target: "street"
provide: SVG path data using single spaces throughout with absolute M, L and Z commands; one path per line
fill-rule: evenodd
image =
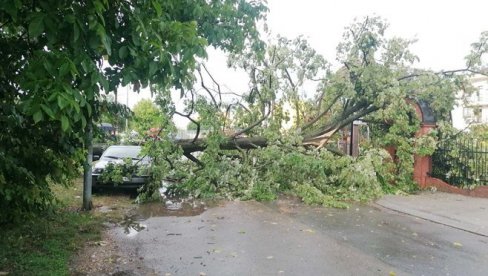
M 228 202 L 213 203 L 207 206 L 195 203 L 176 204 L 167 208 L 161 203 L 141 206 L 133 221 L 110 232 L 121 249 L 140 259 L 147 270 L 159 275 L 486 275 L 488 271 L 488 238 L 483 236 L 393 211 L 374 205 L 355 205 L 347 210 L 306 206 L 292 198 L 283 198 L 269 203 L 232 201 Z

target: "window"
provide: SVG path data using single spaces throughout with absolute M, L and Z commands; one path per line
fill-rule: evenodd
M 482 114 L 482 108 L 480 107 L 465 107 L 463 110 L 463 116 L 466 122 L 480 123 L 481 122 Z
M 471 119 L 472 118 L 474 114 L 473 113 L 473 109 L 468 107 L 465 107 L 463 110 L 463 116 L 467 121 L 467 119 Z

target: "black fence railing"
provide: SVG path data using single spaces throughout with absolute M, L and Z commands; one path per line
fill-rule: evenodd
M 488 185 L 488 146 L 487 142 L 483 142 L 475 139 L 467 138 L 459 138 L 446 140 L 439 143 L 438 148 L 432 156 L 432 176 L 441 179 L 450 184 L 455 186 L 480 185 Z

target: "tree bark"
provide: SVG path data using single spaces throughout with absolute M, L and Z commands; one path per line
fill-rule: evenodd
M 262 137 L 241 137 L 237 138 L 229 138 L 220 144 L 220 149 L 227 150 L 232 150 L 240 148 L 241 149 L 254 149 L 267 146 L 267 139 Z M 181 146 L 185 154 L 205 150 L 206 146 L 206 138 L 200 138 L 195 141 L 192 139 L 177 140 L 177 144 Z
M 220 145 L 220 149 L 225 150 L 237 150 L 252 149 L 256 149 L 268 146 L 268 142 L 266 138 L 262 137 L 242 137 L 238 138 L 229 138 Z M 193 143 L 193 139 L 179 140 L 175 142 L 183 148 L 184 155 L 192 154 L 191 153 L 205 150 L 206 147 L 205 138 L 201 138 Z M 335 154 L 341 156 L 346 154 L 334 148 L 323 147 Z M 304 142 L 302 145 L 305 146 L 317 146 L 316 144 Z

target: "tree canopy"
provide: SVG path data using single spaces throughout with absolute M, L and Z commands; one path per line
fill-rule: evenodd
M 159 128 L 162 124 L 163 115 L 160 109 L 149 99 L 143 99 L 138 102 L 133 108 L 134 117 L 132 126 L 135 130 L 141 134 L 144 134 L 152 128 Z
M 84 140 L 87 123 L 97 119 L 105 103 L 104 99 L 109 92 L 115 92 L 120 85 L 132 84 L 136 91 L 144 87 L 149 87 L 154 91 L 171 87 L 181 88 L 191 86 L 197 57 L 206 57 L 206 47 L 211 46 L 230 52 L 238 52 L 245 48 L 251 48 L 258 51 L 264 47 L 256 27 L 257 21 L 264 18 L 267 8 L 261 1 L 181 1 L 177 0 L 125 1 L 94 0 L 90 1 L 16 0 L 0 2 L 0 92 L 0 120 L 3 130 L 0 135 L 0 207 L 8 212 L 2 212 L 2 220 L 11 220 L 17 212 L 38 210 L 43 208 L 52 200 L 48 182 L 64 182 L 74 176 Z

